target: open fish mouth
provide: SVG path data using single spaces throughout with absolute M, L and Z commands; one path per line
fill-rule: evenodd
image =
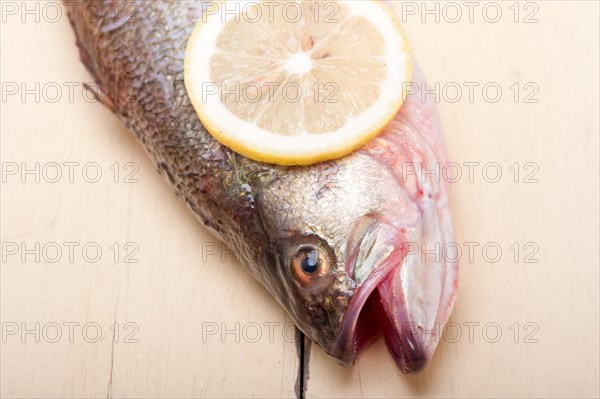
M 359 224 L 357 234 L 363 233 L 361 238 L 353 247 L 347 262 L 349 271 L 359 286 L 342 320 L 339 336 L 332 349 L 333 354 L 342 364 L 349 366 L 353 364 L 360 353 L 382 334 L 391 355 L 402 372 L 407 373 L 418 373 L 426 366 L 432 354 L 423 335 L 424 323 L 416 321 L 423 315 L 412 314 L 415 309 L 409 308 L 403 289 L 403 280 L 406 276 L 407 260 L 409 246 L 403 233 L 394 227 L 380 220 Z

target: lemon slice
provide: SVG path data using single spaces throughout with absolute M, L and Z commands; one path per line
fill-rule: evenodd
M 189 40 L 185 58 L 185 82 L 189 97 L 203 125 L 221 143 L 253 160 L 286 165 L 305 165 L 341 157 L 360 147 L 377 135 L 396 114 L 404 102 L 406 87 L 412 76 L 411 56 L 406 38 L 394 13 L 379 0 L 325 1 L 223 1 L 207 4 L 206 9 Z

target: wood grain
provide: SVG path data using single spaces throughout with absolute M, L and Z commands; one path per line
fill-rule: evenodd
M 54 103 L 50 91 L 36 103 L 34 95 L 3 97 L 0 121 L 2 166 L 1 219 L 2 256 L 0 306 L 3 335 L 1 345 L 1 397 L 292 397 L 299 367 L 292 325 L 282 309 L 189 214 L 158 175 L 136 141 L 104 107 L 86 100 L 80 83 L 91 81 L 79 60 L 66 15 L 54 23 L 4 15 L 1 31 L 1 76 L 4 96 L 9 83 L 43 86 L 53 82 L 62 87 L 62 96 Z M 451 159 L 460 165 L 463 176 L 451 186 L 457 241 L 462 248 L 460 293 L 451 321 L 430 366 L 419 376 L 399 375 L 381 340 L 367 351 L 352 369 L 341 368 L 318 347 L 312 347 L 307 397 L 599 397 L 598 264 L 599 9 L 597 1 L 537 1 L 536 24 L 515 23 L 509 2 L 497 2 L 504 14 L 498 24 L 485 21 L 477 11 L 471 24 L 466 13 L 458 23 L 410 14 L 412 4 L 396 2 L 419 64 L 433 86 L 440 83 L 440 110 Z M 71 184 L 64 166 L 59 183 L 49 183 L 50 169 L 36 183 L 34 175 L 8 175 L 5 169 L 15 165 L 33 168 L 38 161 L 41 169 L 50 163 L 80 162 Z M 38 263 L 32 255 L 7 255 L 12 243 L 28 247 L 58 243 L 64 251 L 57 263 L 48 262 L 54 252 L 42 253 Z M 103 175 L 97 184 L 84 181 L 82 166 L 97 162 Z M 481 87 L 489 82 L 502 87 L 502 96 L 496 104 L 483 98 Z M 81 246 L 95 242 L 103 251 L 97 264 L 83 258 Z M 125 263 L 126 243 L 137 245 L 136 263 Z M 124 182 L 128 162 L 138 167 L 133 183 Z M 64 242 L 79 242 L 71 263 Z M 463 87 L 463 98 L 453 103 L 453 83 Z M 480 83 L 471 103 L 465 82 Z M 540 89 L 526 103 L 527 82 Z M 468 179 L 468 162 L 478 162 L 472 182 Z M 23 327 L 33 330 L 40 324 L 39 343 L 34 332 L 23 335 Z M 493 184 L 494 171 L 498 163 L 503 176 Z M 470 260 L 466 243 L 478 243 Z M 67 83 L 74 83 L 74 98 L 69 100 Z M 514 101 L 514 83 L 521 89 L 519 101 Z M 111 165 L 120 166 L 117 184 Z M 62 337 L 53 342 L 57 323 Z M 503 253 L 496 262 L 494 248 L 499 247 Z M 70 340 L 68 324 L 73 322 L 74 336 Z M 94 343 L 98 326 L 103 336 Z M 120 248 L 115 261 L 114 242 Z

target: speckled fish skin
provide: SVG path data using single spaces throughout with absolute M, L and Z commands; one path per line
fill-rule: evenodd
M 362 149 L 342 159 L 306 167 L 284 167 L 252 161 L 219 144 L 203 128 L 188 98 L 184 84 L 184 55 L 188 39 L 205 6 L 204 1 L 188 0 L 130 1 L 82 0 L 67 2 L 82 59 L 102 91 L 101 98 L 135 134 L 175 191 L 202 223 L 237 252 L 241 261 L 281 304 L 304 333 L 345 366 L 352 365 L 360 352 L 381 332 L 396 363 L 402 372 L 411 373 L 421 371 L 431 358 L 453 305 L 458 280 L 458 265 L 443 258 L 421 253 L 453 241 L 446 183 L 407 167 L 416 163 L 426 170 L 447 162 L 439 122 L 433 105 L 410 96 L 393 122 L 375 139 Z M 297 250 L 306 245 L 317 248 L 325 254 L 329 272 L 305 285 L 294 277 L 289 263 Z M 418 84 L 422 79 L 417 70 L 413 81 Z

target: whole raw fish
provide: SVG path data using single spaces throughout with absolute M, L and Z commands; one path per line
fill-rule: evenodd
M 184 57 L 187 41 L 206 4 L 199 0 L 138 0 L 81 0 L 67 2 L 82 59 L 100 88 L 99 96 L 135 134 L 180 197 L 203 224 L 234 249 L 251 274 L 264 285 L 286 310 L 301 331 L 344 365 L 352 365 L 360 352 L 382 332 L 389 350 L 400 369 L 407 373 L 420 371 L 430 360 L 453 305 L 458 279 L 457 264 L 430 252 L 454 241 L 446 185 L 427 172 L 447 162 L 439 122 L 433 105 L 410 96 L 393 122 L 375 139 L 362 149 L 342 159 L 306 167 L 285 167 L 260 163 L 246 158 L 221 145 L 204 129 L 191 104 L 184 85 Z M 423 80 L 416 71 L 413 83 L 420 84 Z

